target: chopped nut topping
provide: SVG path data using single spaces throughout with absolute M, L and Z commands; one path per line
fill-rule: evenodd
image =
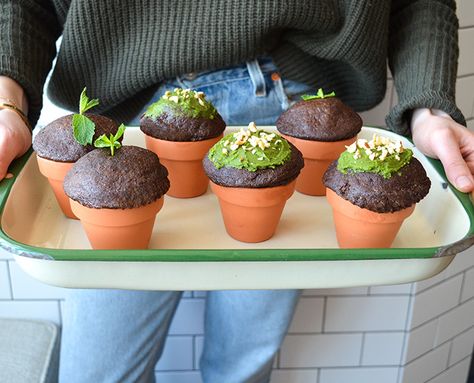
M 261 151 L 271 147 L 273 141 L 275 145 L 282 142 L 281 136 L 275 133 L 268 133 L 263 131 L 259 131 L 255 123 L 251 122 L 247 128 L 240 128 L 240 130 L 232 134 L 232 139 L 223 141 L 223 146 L 229 148 L 232 152 L 242 147 L 244 151 L 249 151 L 253 154 L 262 155 Z
M 398 154 L 403 153 L 404 149 L 401 140 L 392 140 L 388 138 L 374 134 L 370 142 L 365 139 L 360 139 L 345 148 L 347 152 L 353 154 L 353 158 L 356 159 L 361 158 L 359 149 L 364 151 L 364 152 L 371 161 L 377 160 L 382 161 L 395 154 L 394 159 L 401 160 Z
M 357 145 L 358 147 L 363 149 L 368 148 L 368 143 L 366 139 L 358 139 L 357 141 Z
M 348 146 L 345 146 L 348 152 L 351 153 L 355 153 L 357 149 L 357 143 L 355 142 Z

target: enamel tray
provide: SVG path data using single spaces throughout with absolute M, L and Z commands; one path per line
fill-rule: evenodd
M 270 240 L 256 244 L 241 243 L 228 236 L 223 225 L 217 200 L 211 192 L 193 199 L 178 199 L 166 196 L 163 209 L 157 216 L 149 250 L 92 250 L 79 222 L 65 218 L 59 209 L 47 182 L 38 171 L 35 155 L 30 152 L 14 164 L 10 170 L 15 176 L 0 182 L 0 245 L 10 251 L 24 271 L 40 281 L 57 286 L 80 288 L 109 288 L 163 290 L 271 289 L 302 288 L 328 288 L 406 283 L 431 277 L 447 267 L 455 255 L 474 243 L 474 209 L 467 195 L 458 192 L 449 186 L 438 162 L 428 159 L 414 148 L 415 156 L 422 162 L 432 182 L 432 187 L 428 196 L 418 204 L 412 216 L 406 220 L 391 249 L 338 249 L 334 231 L 331 210 L 324 197 L 311 197 L 295 192 L 287 203 L 276 233 Z M 375 128 L 364 127 L 359 137 L 370 138 L 374 132 L 401 139 L 408 148 L 413 146 L 410 141 L 393 133 Z M 144 146 L 144 139 L 139 129 L 132 127 L 126 130 L 125 143 Z

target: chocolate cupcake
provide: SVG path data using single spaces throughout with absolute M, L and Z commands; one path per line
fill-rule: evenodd
M 39 170 L 48 180 L 58 203 L 66 217 L 76 219 L 71 209 L 68 199 L 63 190 L 63 181 L 66 174 L 70 169 L 75 161 L 94 149 L 93 142 L 102 135 L 116 135 L 118 128 L 118 124 L 109 118 L 97 114 L 85 113 L 100 102 L 96 99 L 88 100 L 85 87 L 81 94 L 79 103 L 80 107 L 79 114 L 73 114 L 61 117 L 53 121 L 38 132 L 33 141 L 33 148 L 36 152 Z
M 59 118 L 51 122 L 38 132 L 33 142 L 33 148 L 40 157 L 51 160 L 61 162 L 74 162 L 89 152 L 95 149 L 94 144 L 81 145 L 74 137 L 72 120 L 74 115 L 70 114 Z M 108 136 L 117 132 L 118 124 L 110 118 L 95 114 L 88 113 L 84 114 L 95 124 L 95 131 L 92 141 L 104 134 Z
M 322 182 L 322 177 L 329 164 L 338 157 L 340 153 L 344 151 L 346 145 L 349 145 L 360 131 L 362 126 L 362 120 L 359 115 L 335 96 L 334 92 L 325 95 L 321 88 L 315 96 L 303 96 L 303 100 L 296 103 L 281 115 L 277 121 L 276 126 L 278 130 L 286 139 L 294 144 L 303 154 L 305 165 L 297 181 L 296 190 L 302 193 L 310 195 L 325 195 L 325 188 Z
M 327 197 L 332 206 L 339 240 L 341 247 L 390 247 L 404 219 L 412 213 L 416 204 L 428 194 L 431 183 L 421 163 L 414 157 L 411 150 L 403 147 L 401 141 L 395 141 L 375 135 L 370 141 L 360 139 L 348 146 L 338 159 L 331 164 L 324 175 L 324 183 L 328 189 Z M 388 218 L 392 229 L 387 239 L 383 237 L 381 232 L 375 235 L 366 232 L 372 225 L 362 224 L 362 217 L 366 217 L 382 230 L 384 218 Z M 349 217 L 356 220 L 348 225 L 345 220 Z M 344 231 L 349 231 L 347 238 Z
M 139 128 L 145 133 L 146 147 L 157 154 L 168 169 L 171 185 L 167 194 L 174 197 L 185 198 L 195 197 L 207 192 L 208 180 L 202 167 L 202 160 L 210 147 L 220 139 L 226 126 L 224 121 L 212 104 L 206 100 L 203 92 L 197 92 L 192 90 L 176 88 L 173 92 L 167 91 L 160 100 L 150 105 L 142 117 Z
M 140 207 L 151 203 L 162 197 L 169 188 L 168 172 L 160 162 L 156 154 L 146 149 L 134 146 L 123 146 L 112 156 L 105 149 L 96 149 L 81 158 L 75 164 L 65 177 L 64 188 L 68 197 L 87 207 L 98 209 L 104 208 L 113 209 L 130 209 Z
M 166 169 L 160 162 L 155 153 L 143 148 L 132 146 L 123 146 L 112 155 L 107 149 L 95 149 L 79 159 L 68 173 L 64 181 L 64 190 L 70 199 L 73 212 L 79 217 L 93 248 L 98 249 L 118 249 L 147 248 L 156 215 L 163 205 L 163 196 L 169 188 L 169 182 Z
M 213 146 L 203 161 L 205 171 L 211 181 L 211 188 L 218 197 L 227 232 L 236 239 L 246 242 L 259 242 L 269 239 L 274 234 L 287 199 L 293 194 L 296 179 L 304 165 L 302 156 L 298 149 L 278 134 L 258 129 L 254 123 L 250 123 L 247 129 L 242 129 L 235 133 L 228 134 Z

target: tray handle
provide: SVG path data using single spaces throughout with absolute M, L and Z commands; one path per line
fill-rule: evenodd
M 7 171 L 14 176 L 11 178 L 5 178 L 0 181 L 0 215 L 3 211 L 3 209 L 11 188 L 20 172 L 26 163 L 33 151 L 31 147 L 24 155 L 19 158 L 14 160 Z
M 455 255 L 469 248 L 474 245 L 474 234 L 472 234 L 462 239 L 448 245 L 440 247 L 434 255 L 433 257 L 438 257 Z

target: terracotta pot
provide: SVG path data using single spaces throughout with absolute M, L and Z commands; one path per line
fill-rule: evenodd
M 52 188 L 58 203 L 65 216 L 76 220 L 77 218 L 72 211 L 68 198 L 64 191 L 63 186 L 64 177 L 74 164 L 74 162 L 60 162 L 47 159 L 40 157 L 36 155 L 40 172 L 47 178 Z
M 152 203 L 138 208 L 126 209 L 97 209 L 84 206 L 70 198 L 71 208 L 80 220 L 93 249 L 147 249 L 150 241 L 156 215 L 162 207 L 164 199 L 162 197 Z
M 296 190 L 301 193 L 314 196 L 321 196 L 325 195 L 326 189 L 322 181 L 323 176 L 331 162 L 339 158 L 340 154 L 346 150 L 345 146 L 353 143 L 357 139 L 355 137 L 340 141 L 330 142 L 314 141 L 302 139 L 280 134 L 286 139 L 298 148 L 302 152 L 304 159 L 304 167 L 301 171 L 297 179 Z
M 146 147 L 157 154 L 161 162 L 167 169 L 169 173 L 168 177 L 170 181 L 170 188 L 167 193 L 170 196 L 180 198 L 192 198 L 204 194 L 207 190 L 209 180 L 203 169 L 202 160 L 210 148 L 224 136 L 222 135 L 208 140 L 196 141 L 189 141 L 183 142 L 162 140 L 146 135 L 145 136 Z
M 264 241 L 272 237 L 276 229 L 286 202 L 290 198 L 294 191 L 295 185 L 295 180 L 287 185 L 267 188 L 241 188 L 220 186 L 211 181 L 211 189 L 218 198 L 226 230 L 230 236 L 240 241 L 253 243 Z
M 387 248 L 391 246 L 404 220 L 412 214 L 415 208 L 415 204 L 408 208 L 392 213 L 378 213 L 357 206 L 344 199 L 328 188 L 326 194 L 327 199 L 333 210 L 333 215 L 338 243 L 340 248 Z

